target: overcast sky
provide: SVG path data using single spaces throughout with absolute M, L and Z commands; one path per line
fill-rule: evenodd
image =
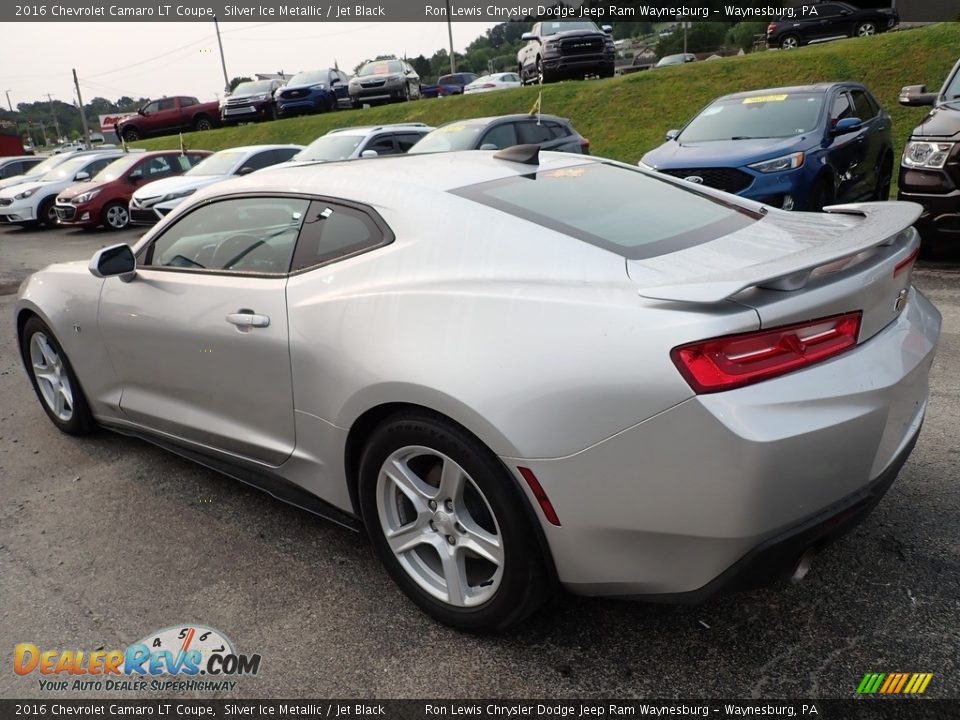
M 197 95 L 201 100 L 214 99 L 224 86 L 213 23 L 132 22 L 74 23 L 7 23 L 0 44 L 0 99 L 6 108 L 5 91 L 9 90 L 13 104 L 44 99 L 47 93 L 67 103 L 75 99 L 70 68 L 77 70 L 85 103 L 97 95 L 114 100 L 122 95 L 149 97 L 178 94 Z M 336 60 L 340 68 L 350 71 L 357 63 L 380 54 L 427 55 L 448 46 L 447 25 L 442 22 L 404 23 L 313 23 L 309 22 L 241 23 L 224 22 L 220 24 L 228 76 L 250 76 L 258 72 L 294 72 L 332 66 Z M 453 24 L 454 44 L 458 52 L 495 23 L 464 23 Z

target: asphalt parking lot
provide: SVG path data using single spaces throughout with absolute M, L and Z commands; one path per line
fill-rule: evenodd
M 15 643 L 30 642 L 51 649 L 123 648 L 157 629 L 195 622 L 224 631 L 239 651 L 263 656 L 259 676 L 240 680 L 231 697 L 852 697 L 865 672 L 933 672 L 928 697 L 960 697 L 960 443 L 960 254 L 919 265 L 913 280 L 943 312 L 943 336 L 931 378 L 931 401 L 920 443 L 885 499 L 861 526 L 820 555 L 804 582 L 721 598 L 699 607 L 679 607 L 563 597 L 508 637 L 478 637 L 459 634 L 422 616 L 387 577 L 361 537 L 145 443 L 105 432 L 80 440 L 59 433 L 42 412 L 19 361 L 12 324 L 14 292 L 25 274 L 53 261 L 88 258 L 96 249 L 120 240 L 133 242 L 140 232 L 29 231 L 0 227 L 0 622 L 0 643 L 7 668 L 0 673 L 0 697 L 42 697 L 35 675 L 22 679 L 9 670 Z

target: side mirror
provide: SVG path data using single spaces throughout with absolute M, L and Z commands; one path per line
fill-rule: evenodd
M 608 34 L 612 34 L 613 31 L 613 27 L 609 25 L 603 25 L 601 28 L 604 33 Z
M 680 133 L 680 129 L 671 129 L 666 132 L 665 137 L 666 141 L 673 141 L 678 137 Z
M 903 86 L 898 99 L 900 105 L 909 107 L 935 105 L 937 94 L 927 92 L 926 85 Z
M 845 9 L 843 9 L 840 11 L 840 15 L 842 16 L 846 16 L 850 15 L 850 11 Z
M 244 166 L 238 170 L 236 174 L 241 176 L 249 174 L 254 172 L 255 168 L 248 166 Z
M 832 129 L 832 135 L 836 136 L 845 134 L 859 130 L 862 126 L 862 120 L 857 117 L 849 117 L 838 120 Z
M 361 158 L 369 158 L 378 157 L 378 152 L 374 150 L 364 150 L 361 154 Z
M 128 180 L 132 182 L 137 182 L 143 179 L 143 175 L 142 170 L 136 170 L 128 176 Z
M 131 248 L 126 244 L 122 243 L 101 249 L 94 254 L 88 266 L 90 273 L 97 278 L 119 277 L 122 282 L 131 282 L 136 274 L 136 260 Z
M 530 32 L 526 32 L 521 35 L 521 41 L 529 41 L 539 39 L 536 35 Z
M 90 174 L 85 171 L 80 171 L 75 175 L 74 180 L 79 182 L 88 180 L 90 178 Z

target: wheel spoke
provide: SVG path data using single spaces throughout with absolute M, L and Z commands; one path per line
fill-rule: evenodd
M 409 467 L 403 460 L 395 459 L 383 470 L 385 474 L 401 491 L 413 505 L 419 517 L 423 513 L 427 512 L 427 502 L 431 497 L 425 489 L 425 484 Z
M 63 414 L 64 408 L 64 396 L 62 392 L 55 392 L 54 407 L 54 412 L 59 416 Z
M 69 388 L 65 385 L 61 384 L 59 388 L 59 394 L 63 397 L 62 405 L 68 410 L 72 410 L 72 395 Z
M 461 542 L 463 548 L 472 552 L 482 559 L 487 561 L 499 567 L 503 565 L 503 550 L 498 537 L 472 524 L 463 525 L 466 532 L 465 538 Z
M 425 513 L 421 513 L 414 522 L 392 531 L 387 531 L 385 535 L 388 543 L 395 554 L 400 555 L 409 551 L 422 544 L 436 545 L 436 534 L 429 530 L 427 524 L 429 516 Z
M 457 464 L 450 460 L 444 458 L 440 478 L 438 496 L 445 499 L 452 499 L 456 504 L 462 494 L 464 475 L 463 471 Z
M 50 346 L 45 338 L 38 335 L 35 339 L 46 363 L 51 366 L 56 366 L 58 362 L 58 358 L 56 354 Z
M 447 593 L 449 603 L 459 606 L 464 605 L 466 594 L 466 577 L 463 559 L 463 553 L 458 551 L 455 548 L 449 551 L 442 551 L 440 556 Z

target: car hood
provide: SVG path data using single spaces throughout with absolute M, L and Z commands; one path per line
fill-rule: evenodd
M 572 30 L 562 31 L 545 37 L 545 39 L 554 40 L 558 40 L 566 38 L 603 35 L 606 34 L 596 30 L 589 30 L 580 29 L 576 30 Z
M 934 108 L 913 131 L 912 136 L 917 137 L 952 138 L 960 134 L 960 100 Z
M 109 183 L 91 180 L 73 184 L 65 188 L 60 194 L 61 197 L 67 198 L 71 198 L 91 190 L 103 187 Z
M 161 179 L 147 184 L 139 188 L 133 193 L 132 197 L 139 199 L 149 198 L 192 189 L 198 189 L 230 177 L 232 175 L 197 175 L 195 176 L 178 176 Z
M 9 178 L 0 181 L 0 191 L 28 182 L 33 183 L 37 183 L 42 182 L 43 175 L 32 177 L 28 177 L 24 175 L 20 175 Z
M 669 141 L 644 155 L 642 161 L 646 164 L 657 169 L 722 166 L 742 166 L 804 149 L 807 144 L 805 140 L 808 136 L 785 138 L 775 138 L 729 141 L 712 141 L 689 143 Z

